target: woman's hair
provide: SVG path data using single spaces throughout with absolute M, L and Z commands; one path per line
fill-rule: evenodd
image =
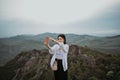
M 66 44 L 66 38 L 64 34 L 59 34 L 57 38 L 57 40 L 60 36 L 61 37 L 64 39 L 64 44 Z

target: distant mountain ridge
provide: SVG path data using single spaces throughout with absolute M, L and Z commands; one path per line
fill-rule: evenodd
M 19 35 L 7 38 L 0 38 L 0 64 L 3 64 L 14 57 L 15 56 L 20 52 L 22 51 L 26 51 L 34 49 L 44 49 L 46 48 L 43 43 L 46 36 L 50 36 L 55 38 L 55 40 L 58 34 L 54 33 L 42 33 L 44 34 L 34 35 Z M 70 34 L 66 34 L 67 42 L 69 45 L 74 44 L 81 46 L 86 46 L 92 48 L 90 49 L 94 49 L 105 53 L 116 53 L 120 54 L 120 35 L 108 37 L 99 37 L 88 35 L 84 35 Z M 53 44 L 51 41 L 50 44 Z

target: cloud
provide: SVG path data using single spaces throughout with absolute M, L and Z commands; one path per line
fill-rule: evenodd
M 52 0 L 0 0 L 0 15 L 1 17 L 5 17 L 10 19 L 27 20 L 34 22 L 40 23 L 55 24 L 59 24 L 64 23 L 71 22 L 79 20 L 85 20 L 90 18 L 99 13 L 99 11 L 110 6 L 114 5 L 118 2 L 120 2 L 119 0 L 87 0 L 58 0 L 60 1 Z
M 73 2 L 68 2 L 68 7 L 66 0 L 65 3 L 62 3 L 62 1 L 59 3 L 55 1 L 55 3 L 49 2 L 51 3 L 47 5 L 47 3 L 45 2 L 40 3 L 39 1 L 35 0 L 33 4 L 31 0 L 28 0 L 31 2 L 27 4 L 28 1 L 27 0 L 22 0 L 17 2 L 14 0 L 10 1 L 10 2 L 6 0 L 3 1 L 1 0 L 0 15 L 0 37 L 7 37 L 15 35 L 26 34 L 40 34 L 45 32 L 60 33 L 66 33 L 85 34 L 89 34 L 96 35 L 94 34 L 109 35 L 114 35 L 119 34 L 120 30 L 120 23 L 119 25 L 120 17 L 120 6 L 118 2 L 116 5 L 116 1 L 110 0 L 111 3 L 106 3 L 108 2 L 107 0 L 98 1 L 96 5 L 95 3 L 96 1 L 92 3 L 91 1 L 89 5 L 87 4 L 85 0 L 85 2 L 81 3 L 78 1 Z M 99 5 L 104 3 L 104 5 L 103 7 L 99 6 L 99 10 L 95 11 L 97 12 L 91 11 L 91 8 L 97 6 L 97 5 L 100 1 L 100 3 Z M 82 18 L 85 20 L 81 20 L 83 15 L 82 16 L 83 12 L 85 14 L 87 14 L 87 18 Z M 90 8 L 90 12 L 95 13 L 95 15 L 89 16 L 92 14 L 83 11 L 89 11 Z M 81 7 L 77 4 L 82 4 L 80 5 L 85 7 Z M 53 24 L 55 23 L 63 23 L 61 24 Z M 64 7 L 64 11 L 59 9 L 63 9 Z M 55 4 L 56 6 L 56 8 L 54 8 Z M 61 4 L 64 4 L 62 7 Z M 24 5 L 23 3 L 25 1 Z M 17 8 L 21 7 L 20 8 L 20 9 Z M 49 9 L 52 8 L 53 7 L 53 9 Z

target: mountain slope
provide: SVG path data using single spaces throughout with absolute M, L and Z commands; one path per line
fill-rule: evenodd
M 68 74 L 68 80 L 104 80 L 118 80 L 120 79 L 119 74 L 120 76 L 120 66 L 119 68 L 120 62 L 120 55 L 116 54 L 104 54 L 100 52 L 93 50 L 87 47 L 81 47 L 76 45 L 72 45 L 71 44 L 70 49 L 68 56 L 68 67 L 69 65 Z M 33 49 L 35 50 L 25 51 L 20 53 L 13 59 L 8 62 L 2 67 L 0 67 L 0 80 L 52 80 L 54 79 L 52 70 L 50 68 L 49 63 L 51 56 L 48 52 L 49 51 L 45 49 L 39 50 L 37 50 Z
M 9 60 L 13 58 L 21 51 L 25 51 L 33 49 L 42 49 L 46 48 L 43 43 L 46 36 L 51 36 L 55 38 L 56 38 L 58 34 L 52 33 L 43 33 L 45 34 L 33 35 L 18 35 L 13 37 L 7 38 L 1 38 L 0 41 L 0 64 L 3 64 Z M 82 35 L 70 34 L 66 34 L 67 40 L 67 42 L 69 45 L 74 44 L 81 46 L 87 46 L 93 49 L 106 53 L 113 53 L 117 54 L 116 53 L 120 54 L 120 36 L 118 35 L 119 36 L 103 37 L 99 37 L 88 35 Z M 52 42 L 49 43 L 52 44 Z

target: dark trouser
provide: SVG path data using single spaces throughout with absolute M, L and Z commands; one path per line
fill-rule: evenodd
M 68 71 L 64 71 L 63 68 L 62 64 L 62 60 L 56 60 L 58 65 L 57 64 L 58 70 L 56 71 L 54 71 L 55 80 L 67 80 L 68 76 Z

